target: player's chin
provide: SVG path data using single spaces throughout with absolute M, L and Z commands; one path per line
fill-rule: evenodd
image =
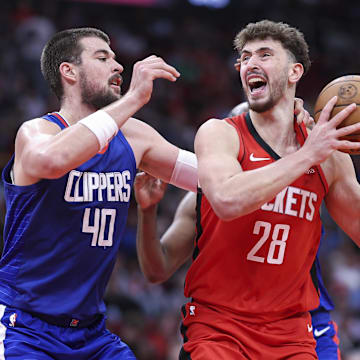
M 118 86 L 111 85 L 110 88 L 112 93 L 116 95 L 114 96 L 117 96 L 117 99 L 120 98 L 121 94 L 121 88 L 122 87 Z
M 254 111 L 254 112 L 261 113 L 265 112 L 271 109 L 274 105 L 274 104 L 271 100 L 264 98 L 260 99 L 258 99 L 250 101 L 250 109 Z

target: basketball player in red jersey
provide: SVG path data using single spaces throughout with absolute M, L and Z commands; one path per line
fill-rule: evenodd
M 360 241 L 360 190 L 350 156 L 337 150 L 360 149 L 360 144 L 338 139 L 360 128 L 360 124 L 340 129 L 335 127 L 355 109 L 354 103 L 329 120 L 336 97 L 330 100 L 310 133 L 295 121 L 293 113 L 296 85 L 309 66 L 308 47 L 301 32 L 285 24 L 265 20 L 249 24 L 235 37 L 235 45 L 240 55 L 238 62 L 241 80 L 250 108 L 248 115 L 241 115 L 226 120 L 210 119 L 199 128 L 195 140 L 195 150 L 198 160 L 200 190 L 197 205 L 197 237 L 193 260 L 185 280 L 185 296 L 192 300 L 183 308 L 182 332 L 184 343 L 179 359 L 208 360 L 222 359 L 231 360 L 277 360 L 281 359 L 302 360 L 317 359 L 309 310 L 317 308 L 319 301 L 314 262 L 321 235 L 320 204 L 324 198 L 328 210 L 339 226 L 359 245 Z

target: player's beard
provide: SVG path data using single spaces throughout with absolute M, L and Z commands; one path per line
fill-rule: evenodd
M 80 75 L 80 85 L 82 102 L 93 107 L 98 110 L 112 103 L 120 98 L 121 96 L 120 94 L 116 94 L 112 91 L 110 87 L 104 88 L 101 90 L 96 90 L 90 83 L 87 79 L 85 73 L 81 71 L 79 75 Z
M 249 101 L 248 97 L 249 108 L 255 112 L 260 113 L 266 112 L 267 111 L 273 108 L 278 102 L 283 95 L 285 91 L 287 84 L 288 79 L 287 74 L 287 68 L 280 77 L 275 81 L 274 82 L 272 88 L 273 89 L 270 93 L 270 95 L 267 101 L 263 103 Z

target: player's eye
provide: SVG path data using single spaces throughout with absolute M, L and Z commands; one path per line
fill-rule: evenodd
M 104 62 L 108 59 L 105 57 L 104 57 L 97 58 L 101 61 Z

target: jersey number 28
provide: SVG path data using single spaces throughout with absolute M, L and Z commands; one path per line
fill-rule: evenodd
M 272 264 L 281 264 L 283 263 L 288 236 L 289 236 L 290 226 L 286 224 L 277 224 L 272 227 L 272 223 L 261 221 L 257 221 L 254 226 L 253 233 L 258 236 L 263 228 L 263 234 L 259 240 L 249 252 L 247 255 L 247 260 L 264 263 L 265 261 L 265 257 L 255 255 L 270 237 L 272 238 L 266 259 L 267 263 Z

